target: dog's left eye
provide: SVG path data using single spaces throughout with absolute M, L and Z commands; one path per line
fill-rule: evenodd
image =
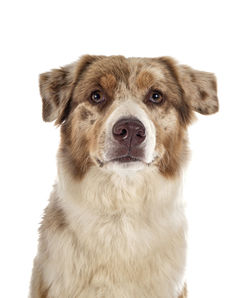
M 103 94 L 104 93 L 98 90 L 97 90 L 91 93 L 91 97 L 90 97 L 92 102 L 96 103 L 100 103 L 104 101 L 105 101 L 105 95 Z
M 158 104 L 162 102 L 163 98 L 163 96 L 161 92 L 156 90 L 154 90 L 150 92 L 149 95 L 148 99 L 153 103 Z

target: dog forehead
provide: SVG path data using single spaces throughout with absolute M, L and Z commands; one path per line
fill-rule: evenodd
M 149 88 L 155 83 L 158 81 L 162 81 L 166 79 L 165 78 L 161 63 L 156 59 L 150 58 L 128 58 L 129 67 L 130 71 L 129 83 L 130 87 L 135 87 L 140 90 L 141 89 Z
M 157 80 L 164 80 L 164 75 L 162 69 L 161 63 L 155 59 L 149 58 L 126 58 L 122 56 L 111 56 L 109 57 L 102 57 L 93 62 L 88 68 L 87 71 L 80 76 L 79 84 L 80 86 L 84 84 L 89 83 L 90 85 L 95 83 L 106 89 L 115 89 L 119 83 L 124 83 L 126 87 L 131 89 L 136 87 L 138 89 L 143 89 L 149 87 Z

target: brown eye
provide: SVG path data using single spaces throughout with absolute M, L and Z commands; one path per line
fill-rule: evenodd
M 162 102 L 163 98 L 162 93 L 160 91 L 154 90 L 150 92 L 149 97 L 149 101 L 154 102 L 152 103 L 158 104 Z
M 105 96 L 104 95 L 101 91 L 97 90 L 91 93 L 91 100 L 96 103 L 99 103 L 104 101 L 105 100 Z

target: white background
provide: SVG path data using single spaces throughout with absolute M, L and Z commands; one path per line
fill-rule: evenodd
M 249 187 L 250 147 L 249 143 L 250 131 L 250 87 L 249 32 L 250 27 L 248 1 L 133 1 L 129 0 L 125 1 L 30 1 L 1 1 L 0 14 L 0 50 L 1 130 L 0 163 L 1 171 L 0 204 L 0 297 L 27 297 L 33 259 L 36 253 L 38 225 L 56 175 L 55 158 L 59 137 L 59 130 L 52 125 L 43 123 L 41 116 L 41 101 L 38 88 L 38 74 L 74 61 L 82 54 L 122 54 L 126 56 L 155 56 L 168 55 L 197 69 L 214 72 L 218 79 L 218 92 L 220 103 L 220 112 L 213 116 L 198 116 L 198 120 L 190 129 L 190 146 L 193 152 L 184 188 L 184 194 L 188 204 L 189 232 L 189 255 L 187 275 L 190 298 L 250 297 L 250 256 L 250 194 Z

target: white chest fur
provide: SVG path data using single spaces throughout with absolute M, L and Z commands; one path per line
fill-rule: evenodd
M 151 169 L 131 175 L 116 175 L 109 173 L 103 173 L 102 169 L 94 168 L 90 169 L 83 181 L 79 182 L 72 181 L 59 167 L 59 181 L 55 196 L 64 212 L 68 226 L 63 232 L 51 235 L 49 248 L 50 252 L 50 260 L 45 262 L 47 283 L 51 285 L 50 291 L 51 297 L 103 297 L 107 298 L 118 297 L 130 298 L 135 297 L 145 297 L 176 298 L 183 285 L 185 262 L 186 240 L 185 242 L 186 224 L 183 205 L 180 195 L 180 178 L 168 181 L 158 173 L 156 169 Z

